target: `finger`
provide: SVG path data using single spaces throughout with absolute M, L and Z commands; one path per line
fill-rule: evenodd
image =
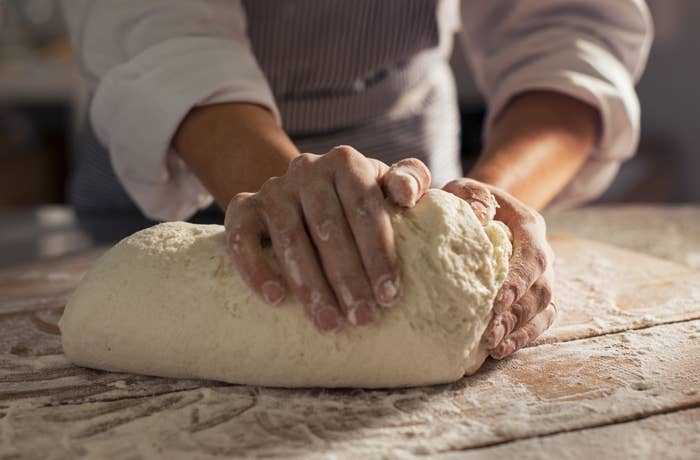
M 490 350 L 500 344 L 502 340 L 514 330 L 521 328 L 546 307 L 551 302 L 554 272 L 551 264 L 545 271 L 545 272 L 516 303 L 512 304 L 509 308 L 501 313 L 495 314 L 486 330 L 484 334 L 484 343 Z
M 335 298 L 324 276 L 314 250 L 303 223 L 301 209 L 288 195 L 271 185 L 268 192 L 264 184 L 260 194 L 264 208 L 264 216 L 274 251 L 288 284 L 299 300 L 305 307 L 307 313 L 319 330 L 325 331 L 336 330 L 341 326 L 341 318 Z M 267 182 L 278 180 L 273 178 Z
M 493 195 L 486 186 L 476 181 L 468 179 L 458 179 L 450 182 L 442 189 L 461 198 L 469 204 L 480 223 L 484 225 L 493 220 L 499 205 Z
M 428 190 L 431 180 L 431 175 L 429 170 L 423 162 L 414 158 L 408 158 L 400 161 L 391 166 L 387 172 L 382 176 L 382 184 L 385 195 L 396 204 L 403 207 L 413 207 L 423 194 Z
M 509 225 L 513 235 L 513 248 L 510 260 L 508 273 L 505 280 L 496 296 L 493 309 L 496 314 L 506 311 L 525 294 L 536 280 L 540 278 L 553 258 L 553 253 L 544 236 L 545 228 L 543 223 L 519 222 Z
M 243 280 L 253 291 L 267 302 L 274 305 L 279 303 L 285 298 L 286 290 L 278 274 L 274 272 L 263 255 L 261 243 L 261 239 L 266 233 L 252 194 L 243 193 L 235 196 L 231 201 L 227 209 L 225 221 L 226 237 L 226 247 Z
M 300 199 L 309 232 L 318 251 L 324 272 L 346 318 L 352 325 L 363 325 L 372 321 L 374 306 L 373 297 L 358 248 L 333 185 L 328 177 L 329 181 L 319 181 L 315 186 L 302 189 Z
M 529 322 L 506 337 L 502 343 L 491 352 L 491 356 L 495 359 L 501 359 L 526 346 L 538 337 L 552 325 L 556 317 L 556 310 L 551 303 L 539 313 Z
M 384 206 L 384 197 L 378 182 L 376 165 L 356 151 L 347 147 L 342 150 L 335 150 L 337 164 L 333 166 L 335 187 L 346 218 L 355 241 L 375 299 L 379 305 L 386 307 L 393 305 L 400 295 L 400 279 L 397 267 L 397 258 L 393 231 L 390 218 Z

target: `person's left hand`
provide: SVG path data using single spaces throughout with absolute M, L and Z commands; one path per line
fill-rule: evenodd
M 510 355 L 531 342 L 551 326 L 556 316 L 556 308 L 551 301 L 554 276 L 554 253 L 546 238 L 546 227 L 543 217 L 536 211 L 502 190 L 472 179 L 458 179 L 447 184 L 443 189 L 467 201 L 482 225 L 495 218 L 508 226 L 513 235 L 513 251 L 510 261 L 509 272 L 494 301 L 494 314 L 482 337 L 493 358 L 500 359 Z

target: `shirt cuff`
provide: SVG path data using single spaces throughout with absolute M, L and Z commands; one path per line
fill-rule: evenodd
M 573 48 L 565 47 L 558 53 L 549 53 L 510 73 L 498 84 L 492 95 L 484 133 L 487 139 L 494 120 L 513 97 L 522 92 L 537 90 L 550 90 L 566 94 L 589 104 L 598 110 L 601 118 L 601 131 L 593 151 L 578 174 L 552 202 L 553 207 L 569 207 L 592 200 L 604 192 L 614 178 L 621 163 L 632 156 L 636 150 L 639 138 L 640 108 L 634 88 L 633 78 L 628 69 L 606 49 L 593 41 L 577 40 Z
M 90 115 L 98 139 L 108 148 L 115 173 L 132 199 L 147 217 L 158 220 L 175 220 L 188 218 L 198 210 L 210 205 L 213 200 L 211 196 L 172 148 L 171 141 L 179 125 L 191 108 L 212 103 L 229 102 L 245 102 L 259 104 L 269 109 L 280 124 L 280 117 L 271 91 L 247 43 L 226 39 L 203 37 L 188 37 L 171 39 L 149 48 L 131 60 L 112 69 L 98 84 L 91 104 Z

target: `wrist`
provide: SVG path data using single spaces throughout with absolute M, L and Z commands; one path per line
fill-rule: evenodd
M 289 138 L 279 126 L 271 112 L 261 106 L 244 103 L 226 103 L 197 108 L 190 112 L 180 126 L 173 140 L 173 146 L 178 154 L 214 197 L 223 210 L 232 197 L 241 192 L 255 192 L 270 177 L 284 175 L 290 162 L 299 152 Z
M 514 98 L 495 119 L 485 143 L 485 147 L 478 161 L 467 176 L 503 189 L 534 208 L 541 209 L 558 194 L 575 175 L 585 162 L 597 142 L 600 120 L 598 111 L 587 104 L 564 94 L 542 91 L 524 93 Z
M 517 171 L 513 171 L 508 164 L 500 160 L 503 155 L 496 155 L 488 154 L 484 152 L 477 163 L 468 173 L 467 177 L 486 184 L 500 188 L 507 191 L 512 188 L 512 184 L 515 180 L 514 176 L 517 175 Z

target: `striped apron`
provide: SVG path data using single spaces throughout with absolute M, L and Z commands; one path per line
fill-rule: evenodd
M 249 0 L 244 2 L 251 46 L 272 90 L 282 117 L 284 128 L 301 152 L 324 153 L 339 144 L 351 145 L 364 154 L 390 164 L 406 157 L 421 158 L 433 172 L 433 186 L 439 186 L 462 174 L 459 158 L 459 120 L 455 87 L 448 61 L 452 46 L 453 27 L 441 23 L 439 16 L 440 0 Z M 96 138 L 88 122 L 78 138 L 76 163 L 69 187 L 69 199 L 78 211 L 135 211 L 135 206 L 117 179 L 111 167 L 108 153 Z

